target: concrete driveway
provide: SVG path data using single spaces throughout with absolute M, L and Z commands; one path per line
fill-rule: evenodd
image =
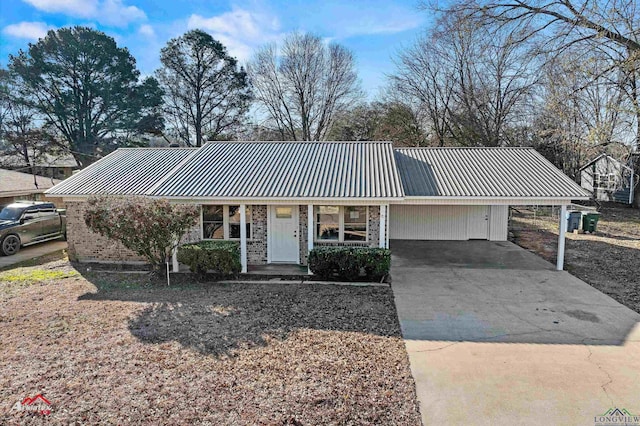
M 22 248 L 17 254 L 10 256 L 4 256 L 0 255 L 0 269 L 7 268 L 15 264 L 61 250 L 67 248 L 67 242 L 60 240 L 53 240 L 50 241 Z
M 467 241 L 463 242 L 421 242 L 391 240 L 393 292 L 415 382 L 424 424 L 520 424 L 594 425 L 596 417 L 614 406 L 640 416 L 640 316 L 567 272 L 554 271 L 553 265 L 510 242 Z

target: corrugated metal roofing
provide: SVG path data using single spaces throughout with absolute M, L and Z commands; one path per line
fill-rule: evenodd
M 195 152 L 196 148 L 122 148 L 117 150 L 78 173 L 74 175 L 47 191 L 48 194 L 65 195 L 85 195 L 103 193 L 121 195 L 143 195 L 182 161 Z
M 395 150 L 396 161 L 406 196 L 481 197 L 504 197 L 569 198 L 575 199 L 589 197 L 589 194 L 532 148 L 401 148 Z
M 242 198 L 399 198 L 404 195 L 394 158 L 392 144 L 388 142 L 219 142 L 207 144 L 149 194 L 156 196 Z

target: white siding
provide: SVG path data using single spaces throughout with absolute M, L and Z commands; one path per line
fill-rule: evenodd
M 431 240 L 467 240 L 467 214 L 468 206 L 442 206 L 420 205 L 390 205 L 390 239 Z
M 469 231 L 469 223 L 476 223 L 468 218 L 477 216 L 480 212 L 479 206 L 457 205 L 420 205 L 392 204 L 390 208 L 390 215 L 389 219 L 390 225 L 389 238 L 394 239 L 423 240 L 468 240 L 471 235 Z M 508 206 L 489 206 L 489 222 L 487 239 L 495 241 L 505 241 L 507 237 Z M 480 238 L 477 233 L 473 238 Z
M 489 240 L 494 241 L 507 241 L 508 223 L 508 206 L 504 205 L 490 205 L 489 230 Z

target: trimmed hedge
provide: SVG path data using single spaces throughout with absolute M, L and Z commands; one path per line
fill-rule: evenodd
M 349 247 L 341 246 L 339 247 L 321 247 L 315 248 L 310 252 L 308 260 L 310 270 L 321 279 L 330 280 L 336 279 L 350 281 L 355 281 L 364 278 L 370 281 L 380 281 L 383 277 L 389 273 L 391 261 L 391 252 L 387 249 L 377 248 Z
M 241 270 L 240 249 L 239 243 L 234 241 L 203 241 L 193 244 L 187 244 L 179 247 L 177 255 L 178 261 L 189 266 L 192 272 L 203 277 L 209 271 L 213 271 L 220 275 L 225 276 L 238 274 Z

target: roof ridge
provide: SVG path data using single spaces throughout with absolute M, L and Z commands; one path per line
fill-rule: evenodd
M 205 145 L 213 144 L 217 143 L 228 144 L 289 144 L 339 144 L 346 143 L 373 144 L 382 143 L 391 145 L 392 141 L 328 141 L 270 141 L 250 140 L 248 141 L 208 141 Z
M 114 152 L 118 150 L 181 150 L 179 149 L 186 150 L 196 150 L 200 148 L 201 147 L 118 147 Z
M 502 149 L 535 149 L 534 147 L 519 146 L 497 147 L 480 146 L 476 147 L 395 147 L 394 150 L 422 150 L 426 149 L 433 150 L 451 150 L 455 149 L 464 150 L 489 149 L 491 150 Z

